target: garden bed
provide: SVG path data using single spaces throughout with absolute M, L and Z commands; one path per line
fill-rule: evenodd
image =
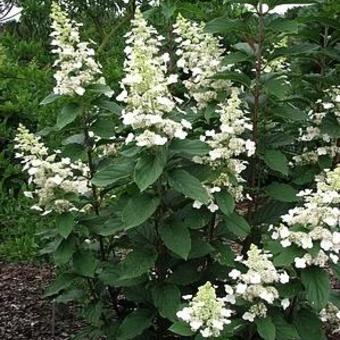
M 42 298 L 43 292 L 45 288 L 52 279 L 54 274 L 52 268 L 47 266 L 36 266 L 29 264 L 10 264 L 0 263 L 0 339 L 5 340 L 33 339 L 36 340 L 56 340 L 69 339 L 71 334 L 74 334 L 80 328 L 80 322 L 76 319 L 74 311 L 71 307 L 63 306 L 63 310 L 57 310 L 54 314 L 53 309 L 53 304 L 49 301 Z M 53 327 L 55 331 L 53 335 Z

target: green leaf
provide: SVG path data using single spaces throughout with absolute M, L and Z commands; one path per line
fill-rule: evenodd
M 140 158 L 137 163 L 134 172 L 134 180 L 142 192 L 155 182 L 161 175 L 166 164 L 166 157 L 162 151 L 155 154 L 148 154 L 144 153 Z
M 266 150 L 263 157 L 266 164 L 269 168 L 275 171 L 277 171 L 287 176 L 288 176 L 288 171 L 289 171 L 287 158 L 281 151 L 277 150 Z
M 125 318 L 120 326 L 118 331 L 117 340 L 124 340 L 135 339 L 137 336 L 142 334 L 144 330 L 145 330 L 151 326 L 153 317 L 153 313 L 149 310 L 145 309 L 140 309 L 131 313 Z
M 113 92 L 109 85 L 102 84 L 93 84 L 89 86 L 88 89 L 89 90 L 94 93 L 103 94 L 109 96 L 109 97 L 113 95 Z
M 316 267 L 313 267 L 302 270 L 301 275 L 301 281 L 305 288 L 307 294 L 307 298 L 312 307 L 318 311 L 325 307 L 329 300 L 330 294 L 330 280 L 327 273 L 323 269 Z
M 224 57 L 223 61 L 222 62 L 224 65 L 235 64 L 239 62 L 249 61 L 250 60 L 250 56 L 247 54 L 240 52 L 233 52 L 235 53 L 231 53 Z
M 255 321 L 257 328 L 257 330 L 262 339 L 269 340 L 275 340 L 276 338 L 276 330 L 275 326 L 270 317 L 265 317 L 267 318 L 260 318 Z
M 273 182 L 273 183 L 266 187 L 265 190 L 268 195 L 276 200 L 283 202 L 295 202 L 299 201 L 298 197 L 295 195 L 299 192 L 291 186 L 290 185 L 281 183 Z
M 245 218 L 235 213 L 232 214 L 228 216 L 224 216 L 225 225 L 227 229 L 235 235 L 242 238 L 247 236 L 250 232 L 250 227 L 248 223 L 245 219 Z
M 173 273 L 167 280 L 168 282 L 183 286 L 191 284 L 199 280 L 202 274 L 197 270 L 197 264 L 194 262 L 188 262 L 176 267 L 176 268 Z
M 66 304 L 73 301 L 78 301 L 84 297 L 85 296 L 85 292 L 83 290 L 79 289 L 72 289 L 68 291 L 67 291 L 54 300 L 56 301 L 56 303 Z
M 124 158 L 125 159 L 119 159 L 115 161 L 115 163 L 108 166 L 98 171 L 94 176 L 91 183 L 99 187 L 103 187 L 114 184 L 120 180 L 125 179 L 131 176 L 133 169 L 134 163 L 132 160 Z
M 237 19 L 233 20 L 227 17 L 221 17 L 213 20 L 207 23 L 205 28 L 207 32 L 212 33 L 218 33 L 222 34 L 227 33 L 229 34 L 232 30 L 233 31 L 241 32 L 246 29 L 246 25 L 240 20 Z
M 223 72 L 217 73 L 216 76 L 212 77 L 215 79 L 224 79 L 234 81 L 232 82 L 237 83 L 243 85 L 250 88 L 251 80 L 246 74 L 230 71 L 225 71 Z
M 187 259 L 191 249 L 191 241 L 190 234 L 186 226 L 180 223 L 175 222 L 170 225 L 165 225 L 159 230 L 160 236 L 167 248 L 168 248 L 176 254 L 184 259 Z
M 255 52 L 253 47 L 248 43 L 247 43 L 239 42 L 241 43 L 234 44 L 232 47 L 237 50 L 244 53 L 250 57 L 251 57 L 255 56 Z
M 234 260 L 235 256 L 229 245 L 221 243 L 218 243 L 213 245 L 214 247 L 217 251 L 214 257 L 221 265 L 228 266 L 234 266 Z
M 329 113 L 323 120 L 321 126 L 321 132 L 328 135 L 333 138 L 340 138 L 340 125 L 337 118 L 333 115 L 329 115 Z
M 77 104 L 73 103 L 69 103 L 64 106 L 59 114 L 57 118 L 56 128 L 59 130 L 63 129 L 66 126 L 74 121 L 82 112 L 82 107 Z
M 85 141 L 85 135 L 82 133 L 78 133 L 80 134 L 75 134 L 70 136 L 62 141 L 62 145 L 66 145 L 75 144 L 84 145 Z
M 277 256 L 275 256 L 273 261 L 276 267 L 277 266 L 287 266 L 293 263 L 295 258 L 303 256 L 304 252 L 302 249 L 295 246 L 291 246 L 286 248 L 284 248 L 280 246 L 281 250 Z
M 195 333 L 193 332 L 188 324 L 184 322 L 176 322 L 169 328 L 169 332 L 170 331 L 181 336 L 188 337 L 194 335 Z
M 149 248 L 139 249 L 134 250 L 128 254 L 124 260 L 120 263 L 118 268 L 120 276 L 119 280 L 126 280 L 139 277 L 143 274 L 148 272 L 150 269 L 154 267 L 157 258 L 157 254 L 154 250 Z
M 287 119 L 295 121 L 305 121 L 307 118 L 307 114 L 291 104 L 287 104 L 285 105 L 276 107 L 274 111 L 273 112 L 274 115 L 280 117 L 285 120 Z
M 96 102 L 99 107 L 108 111 L 115 114 L 120 115 L 123 109 L 121 106 L 114 102 L 108 100 L 102 99 L 101 99 Z
M 229 215 L 234 211 L 235 207 L 235 202 L 233 198 L 227 191 L 223 190 L 223 191 L 215 193 L 216 202 L 223 213 L 224 214 L 228 216 Z
M 58 232 L 62 237 L 66 239 L 70 234 L 72 231 L 74 224 L 75 226 L 75 221 L 74 217 L 72 213 L 68 212 L 69 213 L 64 213 L 60 215 L 57 216 L 56 221 Z
M 211 253 L 215 250 L 208 242 L 203 239 L 202 239 L 201 235 L 197 234 L 192 237 L 191 252 L 190 250 L 189 258 L 191 259 L 200 258 L 205 256 Z
M 276 330 L 276 340 L 296 340 L 300 339 L 300 337 L 294 325 L 293 325 L 289 323 L 280 315 L 276 314 L 276 315 L 272 316 L 272 320 L 275 326 Z
M 49 287 L 48 287 L 43 296 L 44 298 L 52 296 L 59 294 L 62 290 L 64 290 L 68 288 L 73 284 L 76 279 L 77 281 L 77 277 L 75 274 L 69 273 L 65 273 L 58 275 L 58 276 Z
M 63 265 L 67 263 L 71 260 L 72 256 L 76 249 L 75 245 L 75 241 L 73 237 L 69 237 L 69 238 L 62 240 L 62 241 L 59 246 L 54 255 L 56 263 L 59 265 Z
M 52 93 L 50 94 L 41 101 L 40 105 L 46 105 L 51 103 L 55 101 L 61 97 L 62 96 Z
M 208 192 L 203 186 L 199 180 L 195 177 L 194 177 L 184 170 L 173 170 L 169 175 L 169 183 L 172 188 L 188 197 L 198 201 L 205 204 L 209 203 L 210 199 Z
M 114 235 L 125 229 L 125 225 L 120 218 L 117 217 L 106 220 L 104 223 L 100 223 L 99 225 L 92 226 L 91 231 L 92 231 L 98 235 L 105 237 Z
M 181 302 L 181 293 L 177 286 L 172 284 L 163 284 L 153 288 L 151 292 L 152 297 L 154 304 L 157 308 L 159 313 L 162 317 L 166 318 L 172 321 L 176 321 L 176 314 L 179 309 Z
M 294 20 L 280 17 L 273 20 L 268 24 L 267 28 L 275 32 L 282 34 L 282 33 L 289 34 L 297 34 L 298 32 L 299 24 Z
M 95 272 L 97 265 L 97 261 L 94 256 L 92 252 L 89 250 L 81 250 L 79 251 L 73 255 L 73 264 L 75 272 L 79 275 L 87 277 L 94 277 Z
M 137 226 L 143 223 L 149 219 L 155 212 L 160 203 L 159 197 L 154 197 L 150 195 L 146 194 L 140 194 L 133 197 L 129 200 L 122 213 L 122 218 L 124 223 L 127 228 L 132 228 Z
M 294 317 L 293 321 L 295 325 L 300 336 L 300 340 L 325 340 L 327 339 L 324 333 L 323 329 L 323 325 L 318 315 L 307 309 L 303 309 L 298 312 L 298 314 Z
M 209 222 L 211 218 L 210 214 L 208 212 L 199 210 L 192 207 L 192 205 L 187 205 L 187 206 L 180 210 L 176 213 L 176 223 L 180 223 L 186 227 L 186 228 L 193 229 L 200 229 L 207 225 Z
M 192 140 L 188 139 L 182 140 L 178 139 L 174 139 L 171 143 L 169 147 L 169 149 L 170 153 L 175 154 L 179 154 L 187 156 L 194 156 L 198 155 L 199 156 L 206 155 L 209 151 L 210 150 L 209 146 L 205 143 L 199 140 Z

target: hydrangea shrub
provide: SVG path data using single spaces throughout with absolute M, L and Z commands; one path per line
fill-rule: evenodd
M 245 18 L 231 21 L 223 17 L 206 24 L 191 21 L 179 13 L 175 19 L 168 38 L 159 34 L 137 5 L 130 31 L 126 35 L 124 76 L 120 84 L 121 92 L 115 95 L 105 80 L 105 74 L 90 43 L 81 41 L 81 25 L 69 19 L 67 14 L 56 2 L 52 6 L 52 52 L 56 54 L 54 91 L 41 104 L 46 105 L 56 100 L 65 104 L 51 132 L 68 134 L 60 150 L 50 150 L 40 138 L 20 125 L 15 139 L 18 158 L 27 172 L 32 190 L 24 193 L 35 201 L 32 209 L 55 216 L 56 228 L 50 231 L 50 244 L 42 252 L 52 254 L 61 273 L 45 294 L 61 303 L 77 301 L 88 324 L 77 338 L 138 339 L 202 338 L 233 339 L 325 339 L 325 329 L 338 332 L 340 324 L 339 298 L 331 286 L 339 272 L 338 264 L 340 245 L 340 169 L 338 165 L 339 111 L 339 89 L 335 84 L 324 88 L 321 99 L 298 105 L 294 95 L 293 68 L 298 66 L 288 39 L 300 29 L 297 21 L 277 17 L 269 12 L 279 3 L 271 1 L 266 6 L 256 0 L 251 7 L 244 7 Z M 219 35 L 235 29 L 242 40 L 228 50 Z M 309 173 L 304 173 L 305 165 L 314 163 Z M 328 156 L 321 163 L 319 156 Z

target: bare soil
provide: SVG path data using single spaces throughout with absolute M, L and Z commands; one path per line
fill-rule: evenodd
M 74 335 L 82 324 L 76 319 L 74 307 L 64 306 L 62 310 L 54 308 L 52 302 L 42 298 L 45 289 L 53 278 L 53 268 L 46 266 L 36 266 L 29 264 L 6 264 L 0 262 L 0 340 L 20 340 L 24 339 L 37 340 L 61 340 L 70 339 L 73 333 Z

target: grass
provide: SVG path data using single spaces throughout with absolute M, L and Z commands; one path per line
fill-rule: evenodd
M 41 242 L 39 234 L 44 230 L 46 230 L 48 223 L 48 218 L 42 218 L 35 212 L 29 209 L 32 203 L 31 200 L 21 196 L 17 198 L 3 195 L 0 198 L 0 260 L 8 262 L 33 262 L 38 260 L 39 251 Z

